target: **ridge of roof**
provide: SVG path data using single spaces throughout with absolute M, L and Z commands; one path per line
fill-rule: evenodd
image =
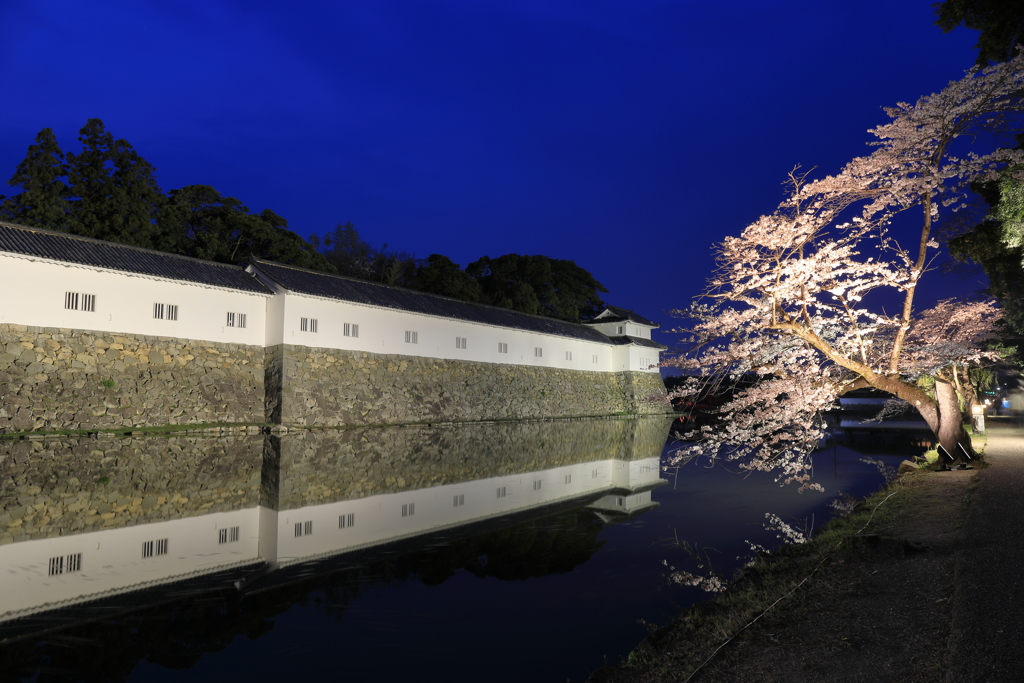
M 605 304 L 605 309 L 594 318 L 583 323 L 584 324 L 595 324 L 627 321 L 659 329 L 660 325 L 636 313 L 632 310 Z M 604 313 L 612 314 L 605 317 Z
M 618 345 L 632 345 L 667 350 L 668 347 L 653 340 L 641 337 L 637 337 L 628 335 L 618 335 L 609 337 L 613 344 Z
M 241 266 L 218 262 L 36 227 L 0 221 L 0 251 L 28 256 L 128 273 L 150 276 L 263 294 L 273 293 Z

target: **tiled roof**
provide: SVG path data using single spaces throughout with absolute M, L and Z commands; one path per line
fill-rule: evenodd
M 441 317 L 608 344 L 610 340 L 606 335 L 584 325 L 519 312 L 492 306 L 467 302 L 452 298 L 284 265 L 252 258 L 251 263 L 265 276 L 291 292 Z
M 135 274 L 152 276 L 267 295 L 273 293 L 242 267 L 218 263 L 43 229 L 0 222 L 0 251 Z
M 661 326 L 659 324 L 651 321 L 637 314 L 631 310 L 608 305 L 605 310 L 597 317 L 583 324 L 609 323 L 616 322 L 631 322 L 656 328 Z M 603 314 L 608 313 L 608 315 Z
M 611 342 L 616 345 L 632 345 L 663 350 L 667 349 L 668 347 L 650 339 L 625 335 L 610 337 Z

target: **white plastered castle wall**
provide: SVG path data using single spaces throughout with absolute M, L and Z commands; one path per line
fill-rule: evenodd
M 0 253 L 0 323 L 87 330 L 264 346 L 266 342 L 268 296 L 264 295 L 128 273 Z M 95 295 L 95 311 L 69 310 L 65 307 L 65 295 L 69 292 L 77 293 L 81 303 L 83 294 Z M 177 305 L 177 320 L 154 318 L 154 304 Z M 246 315 L 246 327 L 227 327 L 228 312 Z
M 627 347 L 445 318 L 303 295 L 276 288 L 279 292 L 270 305 L 271 313 L 268 318 L 278 328 L 267 334 L 268 345 L 276 343 L 443 359 L 604 372 L 639 369 L 637 362 L 631 361 Z M 415 332 L 416 343 L 406 342 L 406 332 Z M 352 325 L 359 325 L 358 337 L 352 336 Z M 307 319 L 307 331 L 301 329 L 302 317 Z M 311 320 L 316 320 L 317 333 L 311 331 Z M 350 336 L 344 336 L 346 322 L 350 325 Z M 465 348 L 460 348 L 456 339 L 465 339 Z M 280 341 L 275 341 L 278 329 L 281 333 Z
M 618 336 L 625 335 L 647 339 L 651 339 L 651 327 L 626 321 L 603 323 L 599 322 L 595 323 L 589 323 L 588 326 L 608 336 Z

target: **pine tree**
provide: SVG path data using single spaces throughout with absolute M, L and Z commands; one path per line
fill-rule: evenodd
M 64 155 L 51 128 L 44 128 L 37 136 L 34 144 L 29 146 L 27 154 L 7 184 L 21 188 L 22 192 L 6 200 L 3 209 L 5 218 L 20 224 L 57 230 L 68 230 L 70 206 L 68 185 L 64 182 L 67 172 Z
M 145 247 L 157 247 L 155 223 L 166 200 L 156 183 L 154 167 L 141 157 L 126 140 L 113 138 L 100 119 L 90 119 L 79 133 L 83 148 L 81 154 L 67 154 L 68 178 L 72 200 L 71 231 L 86 236 Z

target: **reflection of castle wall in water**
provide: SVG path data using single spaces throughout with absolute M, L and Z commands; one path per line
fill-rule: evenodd
M 520 422 L 381 429 L 364 428 L 340 431 L 309 431 L 274 440 L 280 449 L 280 487 L 276 496 L 276 509 L 284 510 L 333 501 L 359 498 L 373 494 L 388 493 L 551 468 L 555 466 L 606 459 L 633 460 L 660 456 L 671 420 L 657 417 L 641 419 L 539 422 Z
M 417 536 L 437 529 L 455 527 L 558 504 L 594 502 L 602 513 L 626 514 L 650 507 L 650 489 L 660 484 L 660 455 L 670 421 L 661 419 L 498 424 L 456 428 L 356 429 L 271 438 L 81 440 L 65 442 L 11 442 L 0 454 L 4 484 L 5 518 L 20 515 L 0 548 L 0 565 L 8 569 L 0 580 L 0 621 L 45 609 L 266 560 L 287 565 Z M 68 495 L 73 482 L 87 482 L 82 496 Z
M 0 545 L 11 543 L 233 510 L 261 504 L 284 510 L 303 506 L 549 468 L 558 465 L 602 459 L 632 460 L 660 455 L 669 423 L 661 417 L 640 419 L 507 423 L 450 426 L 314 431 L 269 438 L 259 435 L 216 437 L 84 438 L 0 441 Z
M 0 544 L 147 523 L 259 505 L 265 436 L 256 436 L 147 438 L 73 438 L 38 440 L 0 441 Z

